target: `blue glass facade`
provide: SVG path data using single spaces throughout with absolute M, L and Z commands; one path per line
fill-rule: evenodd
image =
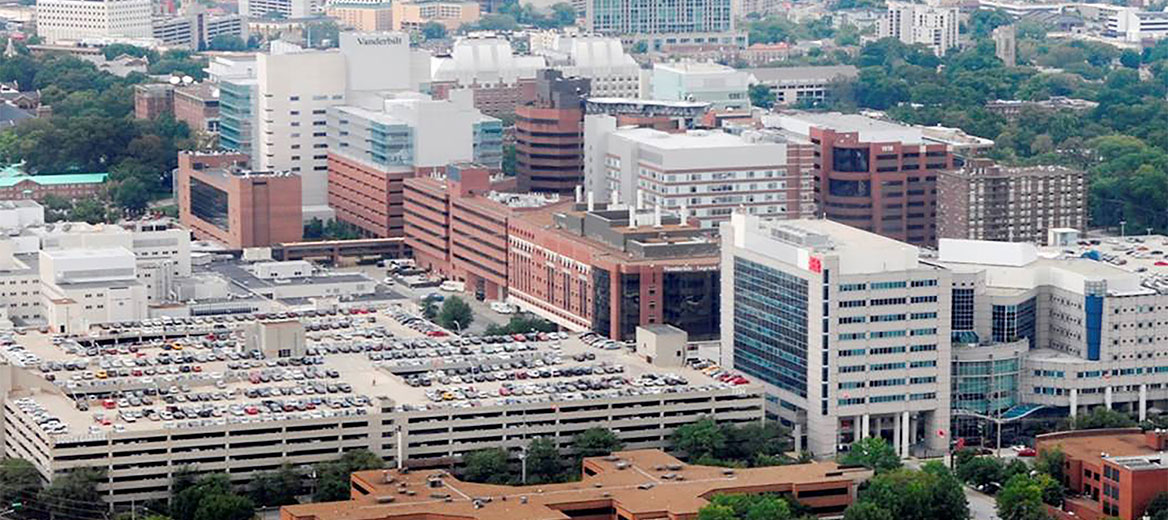
M 994 342 L 1011 342 L 1023 338 L 1027 339 L 1031 348 L 1033 348 L 1036 334 L 1036 317 L 1037 307 L 1035 298 L 1031 298 L 1017 305 L 994 305 L 992 311 L 992 334 Z
M 808 281 L 755 262 L 735 257 L 734 262 L 734 333 L 733 342 L 735 367 L 768 383 L 803 397 L 807 397 L 808 334 L 807 325 L 808 303 Z
M 1094 361 L 1100 360 L 1101 354 L 1102 312 L 1103 314 L 1103 297 L 1098 295 L 1087 295 L 1085 299 L 1086 323 L 1087 355 L 1088 359 Z
M 414 164 L 413 129 L 404 124 L 389 125 L 374 122 L 369 125 L 369 159 L 376 164 L 386 166 L 409 166 Z
M 251 153 L 253 107 L 252 85 L 232 83 L 224 80 L 220 85 L 220 97 L 219 101 L 220 113 L 219 140 L 221 148 L 246 153 Z
M 478 122 L 474 126 L 474 138 L 473 149 L 475 162 L 491 167 L 497 168 L 501 167 L 503 155 L 503 126 L 501 121 L 496 120 Z

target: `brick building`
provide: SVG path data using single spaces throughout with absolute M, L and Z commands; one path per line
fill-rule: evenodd
M 516 55 L 508 41 L 500 37 L 474 37 L 462 37 L 455 42 L 449 56 L 434 57 L 430 90 L 436 99 L 445 99 L 452 90 L 465 89 L 472 90 L 474 106 L 486 114 L 497 117 L 514 115 L 516 107 L 535 98 L 535 74 L 546 67 L 545 58 L 538 56 Z
M 219 86 L 207 83 L 193 85 L 175 88 L 173 92 L 173 108 L 175 120 L 186 122 L 191 130 L 212 133 L 218 132 L 219 122 Z
M 134 86 L 134 98 L 135 118 L 148 120 L 156 118 L 164 114 L 173 114 L 174 92 L 174 85 L 162 83 L 148 83 Z
M 535 86 L 535 100 L 516 107 L 515 130 L 516 167 L 518 186 L 521 191 L 532 191 L 570 193 L 583 182 L 584 116 L 583 102 L 590 92 L 590 81 L 585 78 L 564 78 L 558 70 L 545 69 L 538 73 Z
M 207 153 L 183 152 L 179 155 L 178 177 L 176 182 L 180 222 L 192 231 L 197 238 L 217 241 L 232 248 L 259 247 L 301 240 L 303 231 L 301 213 L 301 185 L 299 175 L 285 172 L 257 172 L 246 169 L 248 155 L 235 153 Z
M 557 196 L 493 192 L 488 170 L 479 164 L 452 164 L 444 177 L 421 177 L 404 180 L 404 223 L 406 242 L 413 250 L 418 265 L 450 278 L 466 282 L 467 290 L 486 299 L 505 299 L 508 285 L 508 222 L 519 215 L 559 201 Z
M 463 482 L 444 471 L 363 471 L 351 475 L 351 497 L 349 501 L 283 506 L 280 520 L 406 520 L 424 518 L 460 518 L 486 520 L 503 520 L 553 518 L 600 520 L 660 518 L 693 520 L 712 496 L 720 494 L 769 493 L 787 495 L 819 516 L 839 516 L 854 500 L 858 484 L 872 474 L 867 469 L 842 467 L 833 462 L 815 462 L 806 464 L 729 470 L 720 467 L 686 464 L 660 450 L 641 449 L 618 452 L 609 457 L 583 458 L 581 482 L 512 486 Z M 449 496 L 441 501 L 433 498 L 438 494 Z
M 800 112 L 780 115 L 767 121 L 768 125 L 776 124 L 795 138 L 809 141 L 815 148 L 815 167 L 818 172 L 817 182 L 819 209 L 826 218 L 916 245 L 935 245 L 937 240 L 936 219 L 936 184 L 939 171 L 954 168 L 954 159 L 948 145 L 931 140 L 918 128 L 853 114 Z
M 47 195 L 53 195 L 69 200 L 76 200 L 95 197 L 100 193 L 108 176 L 106 173 L 80 173 L 74 174 L 28 175 L 22 173 L 15 175 L 0 175 L 0 200 L 19 200 L 23 199 L 40 200 Z
M 1122 520 L 1137 520 L 1143 517 L 1148 504 L 1159 493 L 1168 492 L 1168 461 L 1163 454 L 1168 447 L 1168 432 L 1158 430 L 1142 431 L 1138 428 L 1080 430 L 1039 435 L 1036 439 L 1036 446 L 1039 451 L 1058 448 L 1065 454 L 1065 470 L 1068 495 L 1063 507 L 1057 514 L 1060 520 L 1118 518 Z
M 546 208 L 509 221 L 508 301 L 572 330 L 593 330 L 613 338 L 632 339 L 637 326 L 664 323 L 686 330 L 690 339 L 700 341 L 716 338 L 719 332 L 719 257 L 717 240 L 684 215 L 664 215 L 655 211 L 600 204 L 591 212 L 584 203 L 568 209 Z
M 988 159 L 971 159 L 959 169 L 939 171 L 937 179 L 937 237 L 1045 244 L 1048 230 L 1054 228 L 1085 229 L 1087 218 L 1087 184 L 1085 171 L 1059 166 L 1003 167 Z

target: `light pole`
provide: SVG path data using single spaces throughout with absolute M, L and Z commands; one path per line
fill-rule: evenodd
M 1125 232 L 1126 220 L 1122 220 L 1120 221 L 1121 233 L 1121 238 L 1126 237 Z
M 521 483 L 525 485 L 526 484 L 527 472 L 526 460 L 527 456 L 527 449 L 526 445 L 521 445 L 520 450 L 519 458 L 521 461 Z

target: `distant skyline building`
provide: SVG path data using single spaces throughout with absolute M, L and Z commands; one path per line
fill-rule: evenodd
M 748 93 L 750 77 L 747 72 L 711 62 L 682 61 L 670 63 L 653 63 L 649 98 L 656 100 L 673 101 L 689 101 L 710 103 L 714 110 L 743 110 L 751 107 Z
M 241 15 L 251 18 L 261 18 L 270 13 L 277 13 L 286 18 L 305 18 L 313 15 L 319 0 L 238 0 L 238 11 Z
M 449 57 L 435 57 L 430 65 L 430 90 L 436 98 L 444 98 L 450 90 L 469 89 L 474 93 L 474 106 L 486 114 L 497 117 L 514 115 L 516 106 L 534 99 L 535 78 L 538 71 L 546 68 L 546 60 L 541 56 L 516 55 L 509 40 L 494 36 L 459 37 L 454 43 Z
M 565 77 L 580 77 L 589 79 L 591 83 L 591 95 L 597 97 L 638 98 L 641 94 L 641 68 L 617 38 L 592 35 L 565 34 L 559 31 L 547 31 L 531 35 L 531 53 L 545 57 L 548 66 L 562 72 Z
M 638 3 L 634 0 L 585 0 L 584 16 L 586 32 L 618 37 L 627 45 L 644 42 L 650 50 L 661 50 L 673 45 L 732 45 L 743 48 L 747 45 L 747 34 L 736 31 L 737 2 L 730 0 L 686 0 L 678 2 L 660 2 Z
M 533 191 L 569 194 L 583 182 L 584 142 L 584 99 L 589 96 L 590 82 L 587 78 L 565 78 L 558 70 L 540 70 L 536 79 L 534 100 L 517 107 L 514 128 L 517 182 L 519 192 Z
M 148 39 L 153 38 L 152 9 L 150 0 L 37 0 L 36 5 L 36 32 L 45 44 L 54 44 L 64 41 L 77 42 L 89 38 L 115 38 Z
M 889 37 L 895 38 L 906 44 L 923 44 L 930 48 L 936 55 L 943 56 L 950 50 L 960 44 L 959 35 L 959 7 L 954 3 L 949 3 L 944 0 L 931 0 L 926 4 L 921 4 L 906 2 L 889 2 L 884 16 L 878 23 L 878 37 L 883 38 Z

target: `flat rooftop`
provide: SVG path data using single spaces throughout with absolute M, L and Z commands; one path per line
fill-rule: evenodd
M 82 337 L 64 338 L 34 331 L 24 333 L 0 332 L 0 356 L 39 377 L 39 389 L 17 388 L 8 400 L 37 408 L 46 421 L 62 423 L 66 429 L 53 434 L 59 440 L 211 426 L 372 414 L 387 406 L 400 412 L 515 405 L 553 401 L 584 401 L 628 396 L 733 388 L 691 368 L 658 368 L 622 349 L 596 348 L 569 334 L 520 337 L 457 337 L 431 324 L 416 328 L 404 325 L 420 318 L 391 307 L 381 310 L 336 311 L 158 319 L 96 326 Z M 306 328 L 306 351 L 302 357 L 272 359 L 246 349 L 245 332 L 255 322 L 299 320 Z
M 741 136 L 713 130 L 690 130 L 684 133 L 671 133 L 649 128 L 629 128 L 616 130 L 615 135 L 630 139 L 651 147 L 668 150 L 719 149 L 730 149 L 754 147 L 769 145 L 778 146 L 779 143 L 764 141 L 753 141 L 746 139 Z
M 779 67 L 753 68 L 744 69 L 744 71 L 752 75 L 760 82 L 777 84 L 828 81 L 839 79 L 855 79 L 859 72 L 856 67 L 849 65 L 832 66 Z
M 906 144 L 924 144 L 925 140 L 921 130 L 915 127 L 856 114 L 846 114 L 835 112 L 818 113 L 806 112 L 787 112 L 779 115 L 778 120 L 781 127 L 808 136 L 808 128 L 815 127 L 832 130 L 843 133 L 857 132 L 861 142 L 900 142 Z
M 573 517 L 565 511 L 602 507 L 615 508 L 635 518 L 657 515 L 679 518 L 693 518 L 713 494 L 743 492 L 791 492 L 805 486 L 851 493 L 859 482 L 870 476 L 869 470 L 838 466 L 833 461 L 773 467 L 734 469 L 686 464 L 660 450 L 631 450 L 583 460 L 583 478 L 576 482 L 522 486 L 493 485 L 464 482 L 444 471 L 366 471 L 353 474 L 352 484 L 369 492 L 349 501 L 285 506 L 281 514 L 292 519 L 377 520 L 434 516 L 488 520 L 563 520 Z
M 1104 460 L 1133 469 L 1153 469 L 1153 467 L 1162 467 L 1160 461 L 1162 454 L 1149 445 L 1149 436 L 1165 435 L 1163 432 L 1144 432 L 1137 428 L 1120 428 L 1116 429 L 1084 430 L 1039 435 L 1037 441 L 1039 448 L 1059 446 L 1069 459 L 1076 459 L 1097 466 Z

